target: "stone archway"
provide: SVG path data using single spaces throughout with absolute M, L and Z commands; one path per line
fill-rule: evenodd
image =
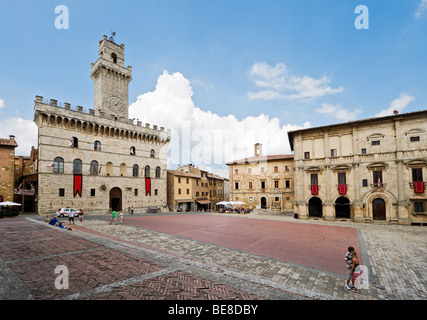
M 309 208 L 309 217 L 322 217 L 323 215 L 323 210 L 322 201 L 320 198 L 316 197 L 312 197 L 308 202 Z
M 116 187 L 110 190 L 110 209 L 113 211 L 121 211 L 122 209 L 122 192 L 120 188 Z
M 351 214 L 350 206 L 350 202 L 348 198 L 344 197 L 340 197 L 336 199 L 335 204 L 335 214 L 336 218 L 344 218 L 349 219 Z

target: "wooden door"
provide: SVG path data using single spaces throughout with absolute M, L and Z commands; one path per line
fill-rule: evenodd
M 373 200 L 372 204 L 373 210 L 373 220 L 386 220 L 386 207 L 385 202 L 383 199 L 377 198 L 378 199 Z

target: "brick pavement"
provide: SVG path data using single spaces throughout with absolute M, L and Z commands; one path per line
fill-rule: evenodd
M 247 219 L 264 219 L 354 227 L 358 229 L 364 263 L 370 268 L 369 287 L 358 294 L 343 290 L 344 279 L 341 275 L 206 243 L 128 225 L 110 225 L 102 218 L 78 223 L 72 232 L 48 226 L 44 223 L 28 219 L 0 219 L 0 246 L 7 249 L 0 251 L 0 299 L 177 299 L 237 299 L 332 299 L 359 300 L 382 299 L 416 299 L 425 300 L 427 296 L 427 271 L 425 267 L 427 260 L 427 227 L 372 224 L 356 224 L 348 222 L 334 222 L 294 220 L 290 217 L 278 215 L 245 215 L 238 218 Z M 69 291 L 59 292 L 53 286 L 55 275 L 53 271 L 57 264 L 69 265 L 72 272 Z M 11 244 L 17 249 L 11 250 Z

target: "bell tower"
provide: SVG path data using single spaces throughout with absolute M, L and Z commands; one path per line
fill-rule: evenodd
M 117 120 L 121 119 L 128 119 L 128 85 L 132 78 L 132 66 L 124 67 L 124 44 L 119 45 L 115 43 L 113 37 L 108 38 L 104 34 L 103 40 L 99 41 L 99 53 L 97 62 L 91 64 L 91 77 L 94 82 L 94 109 L 96 115 L 104 115 Z

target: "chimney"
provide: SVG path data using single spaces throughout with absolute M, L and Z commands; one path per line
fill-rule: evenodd
M 15 143 L 15 136 L 13 135 L 9 135 L 9 138 L 11 143 Z
M 254 147 L 256 148 L 254 148 L 255 152 L 255 157 L 261 157 L 262 155 L 262 144 L 258 143 L 256 143 Z

